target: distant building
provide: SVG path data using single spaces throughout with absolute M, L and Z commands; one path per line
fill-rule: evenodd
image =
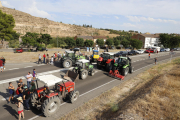
M 142 41 L 143 43 L 143 47 L 141 48 L 147 48 L 155 46 L 158 46 L 159 44 L 159 34 L 138 34 L 131 37 L 133 39 L 137 39 Z
M 96 40 L 99 39 L 103 39 L 105 43 L 108 38 L 105 36 L 92 36 L 93 38 L 94 43 L 96 43 Z

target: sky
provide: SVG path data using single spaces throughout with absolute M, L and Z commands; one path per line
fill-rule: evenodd
M 143 33 L 147 32 L 154 33 L 180 33 L 180 0 L 7 0 L 5 1 L 1 1 L 2 5 L 6 7 L 11 8 L 25 12 L 38 17 L 47 18 L 54 21 L 69 24 L 84 25 L 82 24 L 91 25 L 95 28 L 104 28 L 129 31 L 130 30 L 138 31 Z

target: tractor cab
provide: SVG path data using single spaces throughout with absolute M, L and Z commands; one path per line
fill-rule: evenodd
M 91 57 L 92 59 L 91 60 L 92 62 L 96 62 L 99 58 L 99 51 L 97 50 L 93 50 L 93 55 Z

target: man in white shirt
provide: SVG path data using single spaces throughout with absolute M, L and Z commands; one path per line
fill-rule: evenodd
M 32 77 L 32 73 L 31 75 L 29 71 L 28 74 L 26 76 L 27 81 L 27 85 L 28 89 L 30 88 L 30 84 L 33 76 Z
M 38 65 L 40 61 L 42 65 L 41 56 L 39 53 Z

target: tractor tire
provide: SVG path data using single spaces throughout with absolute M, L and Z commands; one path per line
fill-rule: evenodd
M 91 72 L 90 70 L 90 75 L 93 76 L 94 76 L 95 72 L 95 70 L 93 68 Z
M 132 66 L 130 66 L 129 69 L 129 73 L 133 73 L 134 71 Z
M 72 66 L 72 61 L 69 59 L 68 59 L 63 62 L 63 66 L 64 68 L 68 68 Z
M 106 67 L 106 71 L 108 72 L 113 69 L 112 68 L 111 62 L 107 64 Z
M 101 69 L 101 66 L 99 61 L 97 61 L 97 68 L 100 69 Z
M 37 92 L 34 92 L 32 95 L 30 101 L 31 99 L 31 103 L 32 107 L 35 107 L 35 103 L 37 102 L 38 97 Z
M 88 74 L 88 71 L 86 70 L 83 70 L 80 74 L 82 80 L 83 78 L 83 80 L 87 78 Z
M 54 96 L 50 98 L 47 98 L 42 105 L 42 110 L 43 114 L 47 117 L 51 116 L 57 112 L 61 103 L 61 102 L 58 96 Z
M 69 96 L 70 102 L 72 103 L 76 101 L 78 99 L 79 95 L 79 91 L 72 91 Z
M 127 76 L 127 75 L 129 71 L 129 67 L 125 67 L 127 68 L 123 68 L 122 73 L 123 76 Z

